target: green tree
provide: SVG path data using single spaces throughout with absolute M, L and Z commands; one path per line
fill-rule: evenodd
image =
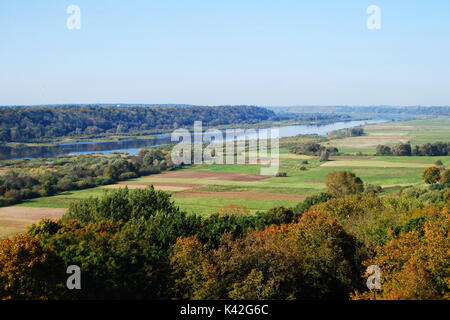
M 392 155 L 391 147 L 383 145 L 378 145 L 376 148 L 376 155 L 380 156 L 391 155 Z
M 425 169 L 422 175 L 422 177 L 425 183 L 429 184 L 433 184 L 438 182 L 439 181 L 441 177 L 441 173 L 439 168 L 435 167 L 431 167 L 426 169 Z
M 392 154 L 396 156 L 411 156 L 412 152 L 412 149 L 410 144 L 409 143 L 403 144 L 405 143 L 399 143 L 392 148 Z
M 68 211 L 63 218 L 63 220 L 76 219 L 82 223 L 86 224 L 100 220 L 107 219 L 117 221 L 127 221 L 133 218 L 148 218 L 158 212 L 165 212 L 175 214 L 179 213 L 179 209 L 175 206 L 168 193 L 155 190 L 152 185 L 144 189 L 140 189 L 130 190 L 126 188 L 106 192 L 104 196 L 100 198 L 91 198 L 76 202 L 71 204 Z
M 361 193 L 364 191 L 364 185 L 362 180 L 353 173 L 349 171 L 338 171 L 329 173 L 326 177 L 327 192 L 337 197 L 341 197 L 347 195 Z
M 301 215 L 313 206 L 321 203 L 326 202 L 331 199 L 333 199 L 333 197 L 331 194 L 323 192 L 316 195 L 313 195 L 308 197 L 302 202 L 297 205 L 293 210 L 296 217 L 300 216 Z

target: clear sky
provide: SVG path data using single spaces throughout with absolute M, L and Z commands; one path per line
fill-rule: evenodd
M 178 103 L 211 105 L 230 104 L 282 105 L 450 105 L 450 1 L 446 0 L 341 0 L 128 0 L 38 0 L 0 0 L 0 105 L 23 104 L 90 103 Z M 66 28 L 67 8 L 72 3 L 81 8 L 81 30 L 70 30 Z M 369 30 L 366 25 L 367 17 L 366 10 L 369 5 L 378 5 L 381 10 L 381 30 Z

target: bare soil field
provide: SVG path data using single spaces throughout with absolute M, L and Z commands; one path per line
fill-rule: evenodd
M 168 191 L 173 192 L 177 192 L 181 191 L 188 190 L 195 188 L 203 187 L 205 185 L 199 184 L 182 183 L 162 182 L 156 182 L 134 181 L 126 182 L 128 181 L 123 181 L 116 184 L 104 186 L 103 188 L 110 189 L 116 189 L 126 187 L 130 189 L 135 189 L 144 188 L 148 186 L 153 185 L 156 190 Z
M 132 185 L 139 186 L 147 186 L 151 185 L 158 186 L 167 186 L 186 187 L 192 187 L 190 188 L 198 187 L 202 187 L 205 185 L 198 184 L 182 183 L 162 182 L 148 182 L 142 181 L 134 182 L 130 182 L 122 181 L 124 182 L 120 182 L 116 185 L 124 185 L 128 186 Z
M 147 183 L 149 184 L 141 184 L 137 185 L 129 184 L 121 184 L 107 185 L 102 187 L 102 188 L 107 189 L 117 189 L 126 187 L 129 189 L 140 189 L 144 188 L 149 185 L 151 185 L 151 183 Z M 191 188 L 193 187 L 173 186 L 160 186 L 154 185 L 155 190 L 167 191 L 172 192 L 176 192 L 193 189 Z
M 150 176 L 152 178 L 185 179 L 200 179 L 217 180 L 240 181 L 258 181 L 270 178 L 269 176 L 265 176 L 259 175 L 238 173 L 218 172 L 202 172 L 198 171 L 194 172 L 194 171 L 190 172 L 182 171 L 171 171 L 173 172 L 164 173 L 157 175 Z
M 23 207 L 2 207 L 0 210 L 0 238 L 6 236 L 10 236 L 16 233 L 22 232 L 24 230 L 30 225 L 39 221 L 43 219 L 60 219 L 67 209 L 51 208 Z
M 337 147 L 353 147 L 357 146 L 359 148 L 371 148 L 381 144 L 385 145 L 389 145 L 401 142 L 406 143 L 413 138 L 406 133 L 402 132 L 382 132 L 378 133 L 369 133 L 368 135 L 356 137 L 352 137 L 340 139 L 335 139 L 325 144 L 327 145 Z
M 177 196 L 198 197 L 205 197 L 218 198 L 245 199 L 268 200 L 273 200 L 296 201 L 302 201 L 307 197 L 303 195 L 272 193 L 246 192 L 215 192 L 196 190 L 189 190 L 177 193 Z
M 67 209 L 55 208 L 50 208 L 28 207 L 12 206 L 10 207 L 0 207 L 0 219 L 21 221 L 34 222 L 44 219 L 60 219 Z

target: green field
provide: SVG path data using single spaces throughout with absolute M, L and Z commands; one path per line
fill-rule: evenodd
M 418 145 L 430 142 L 436 142 L 441 141 L 445 142 L 450 141 L 450 131 L 449 120 L 446 116 L 433 119 L 421 120 L 398 122 L 388 123 L 394 128 L 391 130 L 383 129 L 384 132 L 405 133 L 411 138 L 410 142 L 414 145 Z M 376 131 L 366 130 L 368 133 Z M 403 126 L 405 128 L 400 128 Z
M 353 137 L 333 140 L 325 144 L 335 146 L 339 148 L 340 152 L 348 154 L 375 154 L 375 147 L 379 144 L 391 145 L 400 142 L 409 142 L 413 145 L 420 145 L 439 141 L 446 142 L 450 142 L 450 120 L 447 116 L 430 119 L 406 121 L 398 121 L 366 126 L 364 128 L 366 135 L 358 137 Z
M 289 207 L 295 206 L 299 201 L 265 199 L 246 198 L 245 193 L 260 194 L 297 195 L 308 196 L 325 190 L 324 181 L 328 173 L 339 170 L 351 170 L 365 182 L 383 186 L 386 193 L 398 191 L 403 187 L 423 184 L 421 177 L 424 168 L 432 166 L 436 160 L 441 160 L 445 165 L 450 166 L 450 156 L 442 157 L 399 157 L 391 156 L 375 157 L 351 156 L 333 157 L 331 162 L 322 163 L 314 158 L 308 157 L 308 164 L 302 163 L 301 155 L 289 154 L 288 149 L 282 148 L 280 152 L 280 172 L 287 172 L 287 177 L 271 177 L 265 180 L 251 181 L 235 181 L 227 179 L 189 178 L 169 178 L 163 174 L 148 176 L 130 180 L 126 183 L 145 183 L 149 184 L 168 183 L 174 186 L 178 184 L 198 184 L 191 190 L 212 193 L 207 197 L 201 197 L 194 194 L 187 196 L 182 192 L 171 192 L 175 202 L 181 209 L 198 214 L 211 214 L 227 204 L 240 204 L 245 206 L 252 212 L 269 209 L 281 205 Z M 414 144 L 437 141 L 450 141 L 450 121 L 446 118 L 400 122 L 393 122 L 366 127 L 367 136 L 332 140 L 329 145 L 345 145 L 339 147 L 340 152 L 374 154 L 375 146 L 367 147 L 368 142 L 373 143 L 372 139 L 378 137 L 392 137 L 389 142 L 393 144 L 406 139 Z M 71 202 L 86 198 L 99 196 L 109 190 L 102 187 L 67 192 L 51 197 L 44 197 L 26 201 L 18 205 L 24 207 L 68 208 Z M 192 165 L 176 172 L 194 172 L 236 173 L 256 175 L 260 173 L 261 165 Z M 243 194 L 239 196 L 226 197 L 230 192 Z M 302 166 L 307 167 L 306 171 L 299 170 Z
M 153 175 L 131 180 L 129 182 L 166 183 L 181 184 L 186 183 L 202 185 L 194 190 L 213 192 L 219 194 L 223 192 L 249 192 L 278 194 L 311 195 L 325 190 L 324 181 L 328 173 L 338 170 L 351 170 L 366 182 L 390 188 L 397 186 L 422 184 L 421 175 L 424 167 L 433 165 L 435 159 L 428 157 L 418 160 L 405 157 L 379 157 L 359 160 L 355 156 L 354 160 L 336 160 L 332 163 L 340 166 L 325 166 L 315 160 L 309 162 L 308 171 L 299 171 L 300 161 L 289 159 L 282 159 L 280 170 L 288 173 L 288 177 L 274 177 L 259 181 L 240 181 L 199 179 L 166 178 L 162 175 Z M 252 211 L 265 210 L 281 205 L 290 207 L 296 205 L 299 201 L 274 200 L 235 198 L 181 196 L 174 192 L 173 199 L 180 208 L 187 211 L 202 214 L 214 213 L 218 209 L 228 204 L 242 204 Z M 102 187 L 67 192 L 51 197 L 43 197 L 23 202 L 17 206 L 32 207 L 67 208 L 70 202 L 91 197 L 99 196 L 108 191 Z M 187 172 L 227 172 L 253 174 L 259 173 L 260 166 L 242 165 L 198 165 L 183 170 Z M 450 163 L 450 157 L 439 157 L 445 163 Z M 397 167 L 400 162 L 405 167 Z M 352 161 L 356 162 L 354 166 L 350 165 Z M 395 167 L 388 167 L 390 162 Z M 376 166 L 379 162 L 382 166 Z

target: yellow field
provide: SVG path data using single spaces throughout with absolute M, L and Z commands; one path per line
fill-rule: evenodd
M 357 137 L 351 137 L 340 139 L 336 139 L 329 142 L 325 143 L 325 145 L 332 146 L 339 148 L 347 147 L 348 148 L 358 147 L 359 148 L 373 148 L 381 144 L 383 145 L 401 142 L 404 143 L 408 142 L 412 137 L 404 132 L 375 132 L 371 133 L 367 133 L 366 135 Z M 366 128 L 375 129 L 371 126 Z
M 57 219 L 61 217 L 66 211 L 66 209 L 52 208 L 24 207 L 16 207 L 12 206 L 10 207 L 4 207 L 0 208 L 0 237 L 6 236 L 10 236 L 24 230 L 32 224 L 37 222 L 43 219 Z

